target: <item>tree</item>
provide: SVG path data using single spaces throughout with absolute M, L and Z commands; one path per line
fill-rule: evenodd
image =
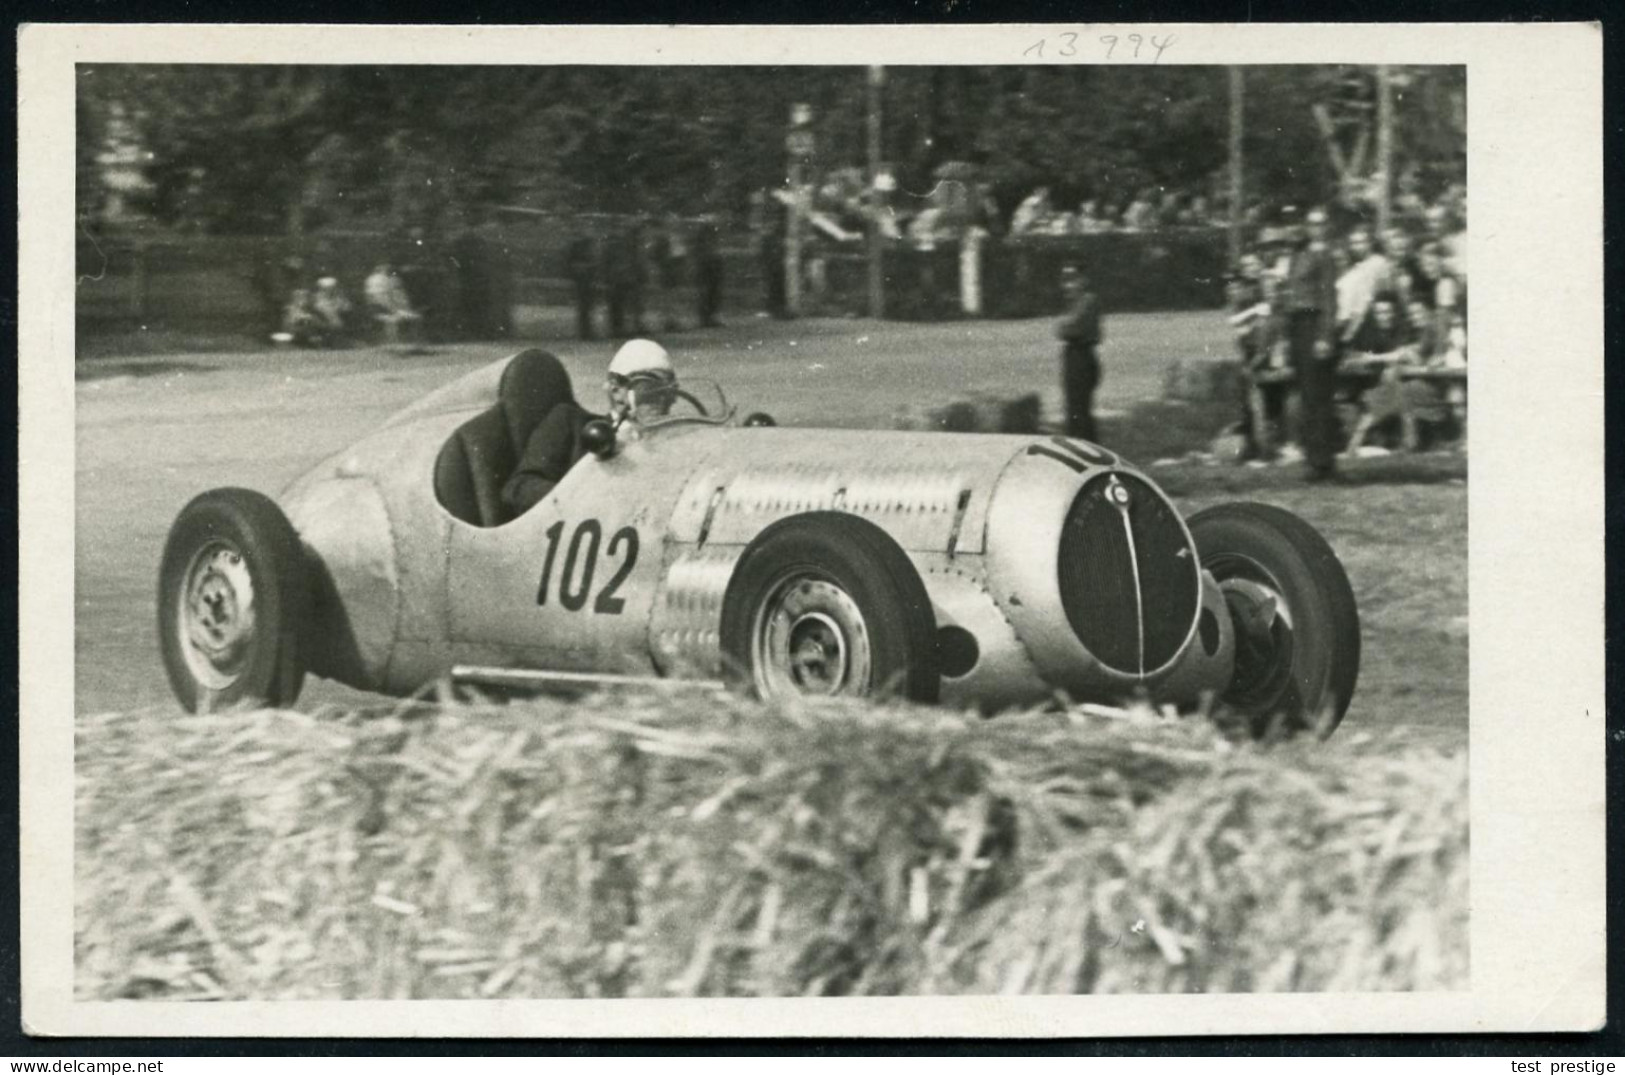
M 455 230 L 492 206 L 519 205 L 556 212 L 693 212 L 743 209 L 750 192 L 786 182 L 785 132 L 792 103 L 813 106 L 818 172 L 864 164 L 865 72 L 857 67 L 548 67 L 96 65 L 80 69 L 78 149 L 80 205 L 91 211 L 105 192 L 106 169 L 97 167 L 113 116 L 120 116 L 143 151 L 135 167 L 150 187 L 143 208 L 163 224 L 209 231 L 275 235 L 338 227 Z M 1200 189 L 1223 167 L 1226 153 L 1225 75 L 1221 67 L 1040 65 L 1004 67 L 893 67 L 886 83 L 884 150 L 905 195 L 929 196 L 939 164 L 974 158 L 1006 212 L 1037 185 L 1050 185 L 1063 206 L 1091 196 L 1118 207 L 1148 188 Z M 1308 201 L 1326 197 L 1334 178 L 1308 105 L 1344 68 L 1258 67 L 1248 72 L 1247 187 L 1269 201 Z M 1401 158 L 1439 160 L 1459 154 L 1465 135 L 1449 116 L 1465 87 L 1461 68 L 1416 69 L 1399 102 Z

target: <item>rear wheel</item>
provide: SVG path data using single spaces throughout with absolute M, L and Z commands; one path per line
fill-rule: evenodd
M 218 489 L 199 495 L 182 510 L 172 527 L 162 557 L 158 593 L 158 623 L 162 655 L 172 689 L 183 707 L 194 712 L 210 712 L 240 703 L 286 707 L 296 701 L 306 672 L 301 646 L 308 623 L 308 582 L 302 549 L 295 531 L 279 507 L 264 495 L 245 489 Z
M 720 641 L 730 681 L 762 698 L 808 695 L 897 696 L 920 702 L 936 702 L 940 686 L 934 616 L 926 589 L 907 554 L 880 527 L 856 516 L 821 511 L 784 519 L 764 529 L 741 556 L 724 597 Z
M 1204 568 L 1211 572 L 1224 594 L 1236 635 L 1235 665 L 1222 701 L 1247 717 L 1254 735 L 1313 730 L 1324 736 L 1334 730 L 1347 710 L 1358 677 L 1361 643 L 1357 607 L 1349 579 L 1332 549 L 1314 528 L 1286 510 L 1256 503 L 1234 503 L 1207 508 L 1187 520 Z

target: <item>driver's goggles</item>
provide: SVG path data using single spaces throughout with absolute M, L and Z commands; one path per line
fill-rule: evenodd
M 620 390 L 638 388 L 649 390 L 674 387 L 675 383 L 672 379 L 654 374 L 644 374 L 629 376 L 611 373 L 606 376 L 605 388 L 609 390 Z

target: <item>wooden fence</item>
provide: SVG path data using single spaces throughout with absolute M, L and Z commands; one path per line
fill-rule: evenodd
M 78 246 L 77 324 L 81 335 L 145 329 L 259 335 L 275 330 L 290 291 L 334 275 L 355 302 L 373 265 L 387 257 L 401 273 L 414 300 L 427 308 L 431 329 L 439 338 L 503 336 L 513 306 L 562 307 L 572 303 L 571 285 L 564 275 L 564 245 L 584 228 L 578 219 L 544 218 L 487 230 L 478 237 L 437 245 L 374 233 L 327 233 L 306 239 L 141 233 L 81 237 Z M 981 317 L 1049 316 L 1061 310 L 1060 271 L 1064 264 L 1079 264 L 1109 312 L 1217 308 L 1223 299 L 1224 241 L 1221 233 L 1202 228 L 1159 233 L 1131 233 L 986 242 L 981 250 Z M 907 320 L 940 320 L 967 316 L 961 297 L 961 257 L 956 243 L 925 251 L 897 245 L 885 253 L 886 317 Z M 809 314 L 867 314 L 867 261 L 862 251 L 813 247 L 823 286 L 809 291 Z M 738 312 L 762 309 L 769 264 L 756 252 L 749 235 L 730 235 L 723 246 L 725 308 Z M 609 227 L 601 222 L 584 226 L 587 231 Z

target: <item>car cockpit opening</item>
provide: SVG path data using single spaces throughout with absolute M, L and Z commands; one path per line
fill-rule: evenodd
M 535 348 L 517 353 L 504 368 L 495 402 L 454 429 L 435 459 L 434 488 L 437 501 L 447 512 L 466 524 L 487 528 L 501 526 L 519 515 L 505 499 L 503 490 L 517 472 L 533 433 L 561 406 L 578 407 L 569 375 L 556 355 Z

